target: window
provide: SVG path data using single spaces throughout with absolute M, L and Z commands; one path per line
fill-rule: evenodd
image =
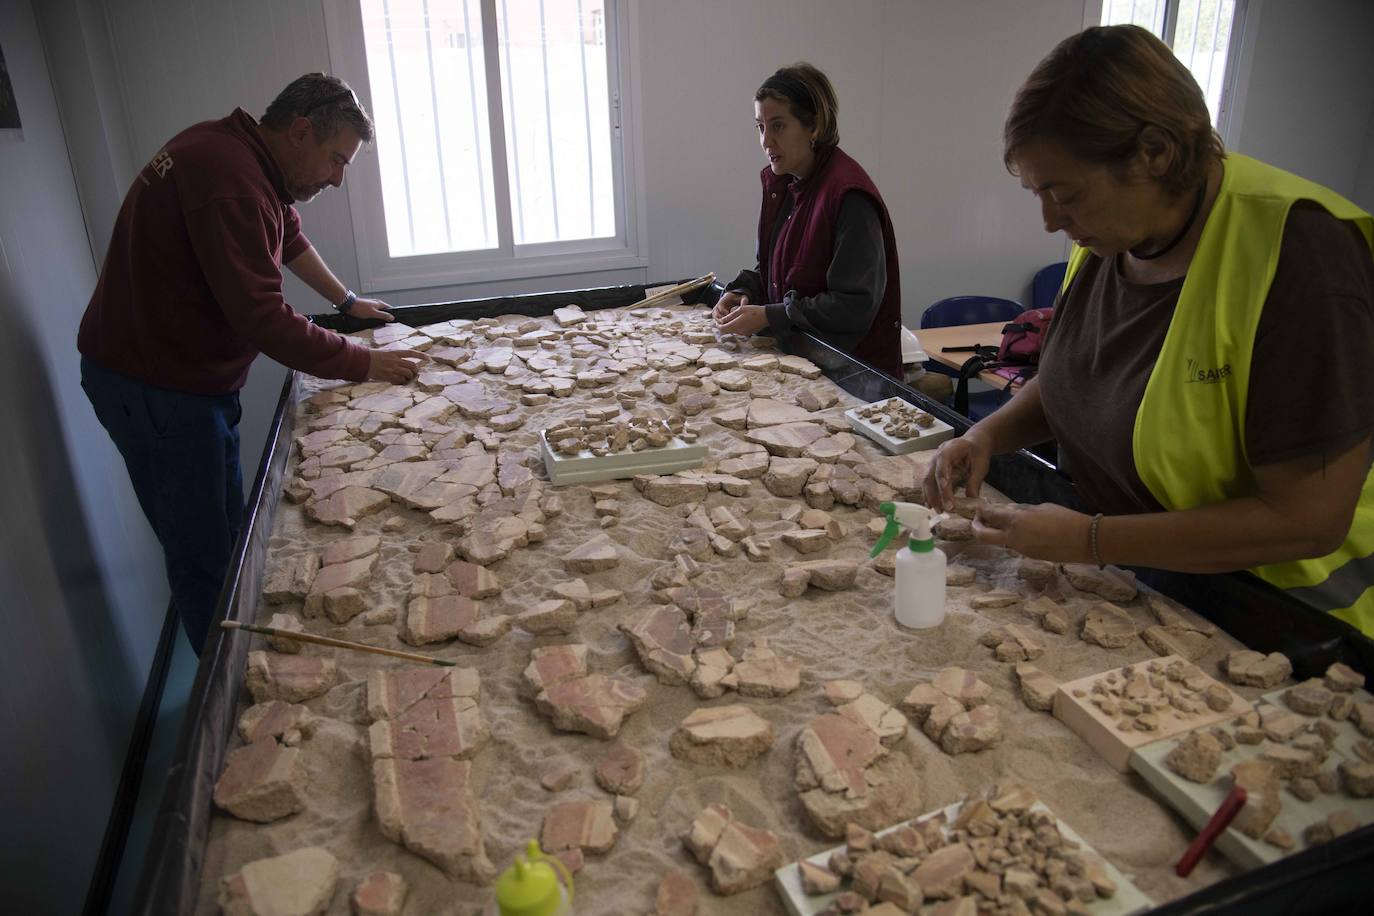
M 620 80 L 630 58 L 620 37 L 625 0 L 359 0 L 351 14 L 327 11 L 331 49 L 349 66 L 336 68 L 364 94 L 378 129 L 372 155 L 360 156 L 349 181 L 362 286 L 369 291 L 645 266 L 634 205 L 630 140 Z
M 1172 48 L 1175 54 L 1188 68 L 1203 91 L 1214 125 L 1224 134 L 1235 68 L 1231 50 L 1239 44 L 1231 39 L 1239 34 L 1247 0 L 1103 0 L 1101 25 L 1135 24 L 1150 30 Z

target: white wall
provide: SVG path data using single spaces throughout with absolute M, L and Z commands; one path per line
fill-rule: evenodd
M 1251 12 L 1254 48 L 1233 148 L 1319 182 L 1369 208 L 1374 204 L 1374 103 L 1374 4 L 1368 0 L 1253 0 Z
M 0 528 L 0 733 L 6 736 L 0 759 L 0 805 L 8 838 L 0 865 L 0 892 L 6 912 L 78 912 L 99 847 L 168 599 L 158 552 L 130 490 L 123 465 L 80 390 L 75 330 L 97 276 L 38 26 L 29 0 L 0 1 L 0 39 L 22 121 L 22 131 L 0 131 L 0 338 L 0 465 L 6 474 L 3 520 Z

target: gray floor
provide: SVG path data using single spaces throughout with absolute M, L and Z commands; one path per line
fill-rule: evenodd
M 152 833 L 154 819 L 161 799 L 167 773 L 170 767 L 199 662 L 183 632 L 179 632 L 170 663 L 159 713 L 150 742 L 147 759 L 139 794 L 125 849 L 107 913 L 116 916 L 132 913 L 134 909 L 134 897 Z

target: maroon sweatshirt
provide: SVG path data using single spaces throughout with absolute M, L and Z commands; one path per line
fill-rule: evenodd
M 321 377 L 364 381 L 369 365 L 368 349 L 309 322 L 284 301 L 281 267 L 310 248 L 280 171 L 250 114 L 238 109 L 222 120 L 199 123 L 176 135 L 139 173 L 121 207 L 101 275 L 81 323 L 77 342 L 80 353 L 107 369 L 157 387 L 205 395 L 219 395 L 240 390 L 259 351 L 289 367 Z

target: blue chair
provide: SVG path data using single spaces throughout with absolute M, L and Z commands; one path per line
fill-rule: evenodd
M 930 328 L 985 323 L 1011 320 L 1024 311 L 1024 307 L 1017 301 L 997 297 L 970 295 L 945 298 L 930 305 L 921 313 L 920 328 Z M 969 401 L 969 417 L 975 421 L 989 414 L 1003 403 L 1006 396 L 1003 391 L 970 392 Z M 932 360 L 925 365 L 929 369 L 957 378 L 958 372 Z
M 1038 309 L 1053 308 L 1056 302 L 1059 290 L 1062 285 L 1067 266 L 1067 261 L 1049 265 L 1038 271 L 1033 278 L 1032 287 L 1032 308 Z
M 1002 321 L 1009 321 L 1025 309 L 1021 304 L 1013 300 L 988 296 L 967 295 L 951 297 L 939 300 L 926 308 L 921 317 L 920 328 L 944 327 Z

